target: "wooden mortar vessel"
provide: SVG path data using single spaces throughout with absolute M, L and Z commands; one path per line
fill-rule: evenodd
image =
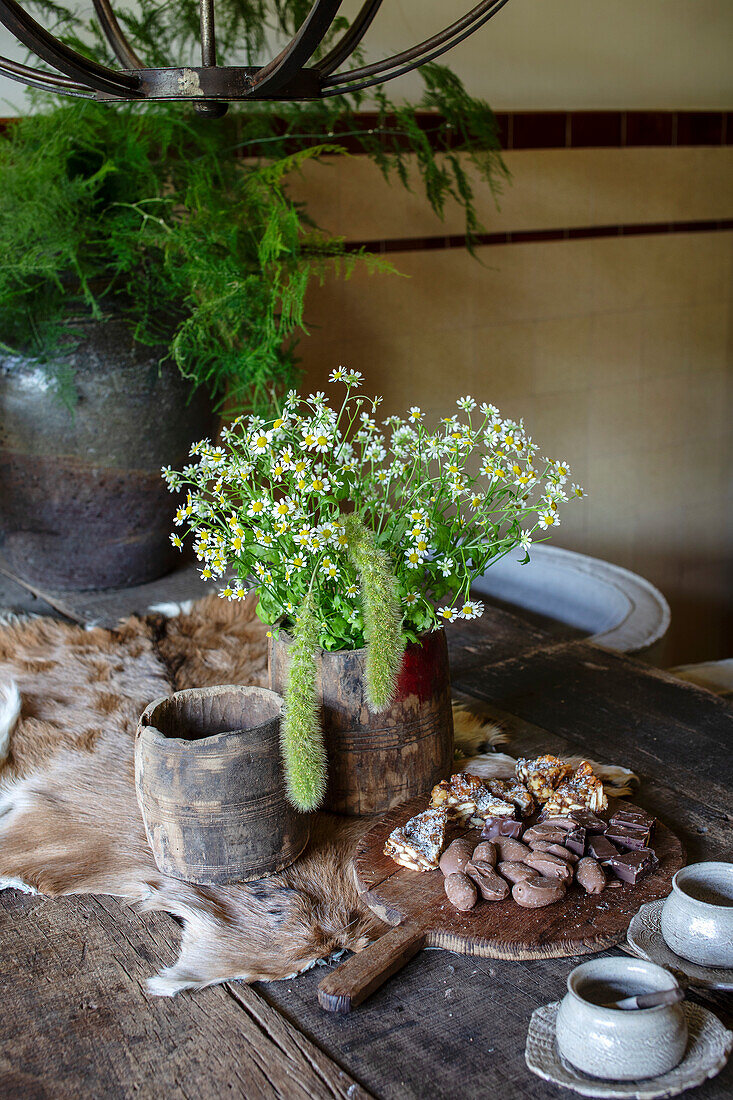
M 389 708 L 375 715 L 368 710 L 364 689 L 365 650 L 317 651 L 318 688 L 322 701 L 322 716 L 328 763 L 328 787 L 323 809 L 354 816 L 382 813 L 405 801 L 430 792 L 435 784 L 450 774 L 453 760 L 454 738 L 448 654 L 444 630 L 425 634 L 418 643 L 407 645 L 395 700 Z M 269 681 L 272 689 L 284 694 L 287 682 L 289 636 L 282 631 L 269 641 Z
M 181 691 L 151 703 L 141 716 L 136 735 L 135 756 L 136 791 L 149 842 L 160 872 L 196 884 L 213 885 L 246 881 L 272 874 L 292 864 L 307 846 L 310 830 L 310 816 L 300 814 L 286 801 L 279 738 L 283 698 L 268 689 L 230 685 Z

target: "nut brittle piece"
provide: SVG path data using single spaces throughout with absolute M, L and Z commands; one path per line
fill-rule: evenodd
M 429 871 L 438 868 L 439 859 L 445 845 L 445 837 L 448 817 L 446 809 L 429 808 L 406 821 L 404 826 L 394 829 L 385 842 L 384 853 L 401 866 L 420 872 Z
M 482 825 L 488 816 L 512 816 L 514 812 L 514 805 L 492 794 L 480 778 L 469 773 L 457 773 L 448 780 L 443 780 L 432 789 L 430 806 L 447 810 L 449 817 L 465 824 L 471 821 L 475 824 Z
M 518 760 L 515 769 L 516 778 L 526 786 L 540 804 L 547 802 L 556 787 L 572 774 L 572 766 L 565 763 L 557 757 L 551 754 L 547 754 L 534 758 L 522 758 Z
M 501 779 L 485 779 L 485 783 L 488 788 L 496 797 L 513 804 L 522 817 L 530 815 L 535 808 L 535 799 L 525 784 L 516 779 L 505 780 Z
M 594 773 L 590 764 L 585 760 L 577 768 L 572 778 L 564 780 L 552 793 L 545 805 L 545 812 L 549 815 L 567 815 L 570 811 L 584 809 L 597 813 L 606 809 L 608 805 L 602 782 Z

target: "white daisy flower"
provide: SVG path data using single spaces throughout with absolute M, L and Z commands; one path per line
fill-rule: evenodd
M 299 572 L 305 568 L 307 563 L 306 558 L 301 554 L 296 554 L 289 560 L 289 565 L 294 571 Z
M 459 617 L 465 619 L 476 619 L 482 616 L 484 612 L 484 605 L 482 601 L 469 599 L 465 601 L 460 610 Z
M 257 453 L 265 453 L 269 448 L 273 434 L 272 430 L 259 429 L 252 434 L 250 441 L 251 450 Z
M 361 384 L 364 375 L 358 370 L 349 370 L 346 375 L 346 382 L 351 386 L 355 386 Z
M 358 585 L 354 584 L 350 584 L 345 590 L 345 595 L 351 598 L 355 598 L 358 594 Z
M 464 397 L 457 399 L 456 405 L 465 411 L 471 411 L 476 408 L 476 401 L 469 395 L 464 396 Z
M 552 527 L 559 526 L 560 520 L 556 513 L 550 510 L 546 512 L 538 514 L 538 524 L 541 529 L 546 530 Z
M 296 506 L 291 497 L 285 496 L 274 502 L 271 509 L 272 515 L 278 519 L 293 515 L 296 510 Z
M 412 569 L 417 569 L 422 563 L 424 559 L 424 555 L 420 551 L 413 547 L 405 551 L 404 557 L 407 568 Z
M 445 556 L 438 564 L 438 568 L 445 579 L 451 575 L 455 568 L 455 563 L 453 559 Z
M 329 479 L 324 475 L 322 476 L 314 476 L 310 482 L 310 491 L 321 495 L 325 494 L 329 491 L 330 485 Z
M 454 622 L 458 617 L 458 609 L 446 605 L 437 609 L 436 614 L 438 618 L 446 622 Z
M 418 597 L 414 591 L 410 591 L 405 595 L 404 599 L 404 603 L 408 606 L 412 606 L 417 603 Z
M 583 498 L 587 495 L 585 490 L 579 485 L 575 483 L 572 483 L 571 490 L 571 495 L 579 498 Z
M 409 408 L 408 413 L 409 419 L 413 422 L 418 422 L 422 420 L 424 414 L 419 406 L 413 406 Z
M 170 540 L 173 546 L 179 549 L 181 549 L 183 545 L 182 539 L 177 534 L 173 533 L 170 536 Z
M 526 552 L 528 552 L 533 540 L 530 532 L 526 531 L 523 531 L 520 537 L 519 542 L 519 547 Z
M 249 506 L 246 514 L 251 517 L 264 516 L 267 510 L 267 503 L 264 499 L 258 498 L 250 501 Z
M 346 372 L 342 366 L 340 366 L 332 370 L 329 376 L 329 382 L 334 383 L 345 380 Z

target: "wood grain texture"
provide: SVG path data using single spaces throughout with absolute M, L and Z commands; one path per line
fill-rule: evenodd
M 0 1018 L 0 1095 L 6 1100 L 76 1100 L 83 1096 L 117 1100 L 134 1097 L 144 1100 L 220 1100 L 222 1096 L 254 1100 L 367 1100 L 371 1095 L 251 988 L 229 984 L 172 999 L 151 997 L 145 990 L 144 977 L 176 953 L 177 927 L 166 914 L 140 914 L 111 898 L 80 897 L 56 900 L 20 895 L 10 891 L 0 894 L 0 932 L 3 944 L 0 966 L 5 1003 Z
M 453 725 L 447 645 L 444 630 L 425 635 L 420 643 L 407 646 L 394 702 L 383 711 L 374 715 L 368 708 L 364 689 L 365 649 L 331 652 L 320 650 L 316 655 L 318 690 L 322 700 L 322 722 L 328 761 L 328 787 L 322 809 L 354 816 L 379 814 L 410 798 L 425 793 L 449 773 L 453 757 Z M 269 682 L 272 689 L 281 693 L 286 691 L 289 638 L 283 632 L 269 640 Z
M 157 866 L 165 874 L 197 884 L 212 885 L 250 881 L 276 872 L 292 864 L 306 848 L 310 831 L 310 816 L 299 813 L 287 802 L 280 748 L 280 717 L 283 698 L 268 689 L 230 685 L 221 687 L 188 689 L 150 703 L 140 718 L 135 739 L 135 785 L 147 835 Z

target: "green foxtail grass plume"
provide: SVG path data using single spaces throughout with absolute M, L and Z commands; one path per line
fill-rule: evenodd
M 373 533 L 367 529 L 355 513 L 346 519 L 346 532 L 350 557 L 360 576 L 365 639 L 367 647 L 365 677 L 366 696 L 370 711 L 377 712 L 386 709 L 394 699 L 405 647 L 402 631 L 402 612 L 397 583 L 388 555 L 376 543 Z
M 314 610 L 313 594 L 308 591 L 296 620 L 290 652 L 284 716 L 281 725 L 281 745 L 286 774 L 287 796 L 292 805 L 304 812 L 315 810 L 323 800 L 326 788 L 326 757 L 320 715 L 320 703 L 317 690 L 317 672 L 314 654 L 318 646 L 318 625 Z

